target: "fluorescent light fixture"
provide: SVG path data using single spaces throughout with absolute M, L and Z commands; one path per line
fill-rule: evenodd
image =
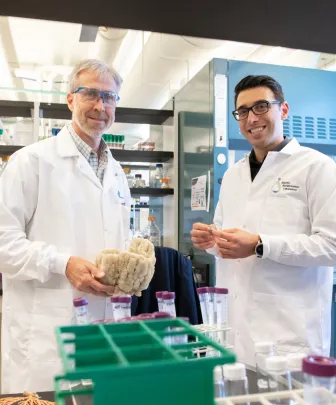
M 324 70 L 332 71 L 336 71 L 336 55 L 335 58 L 332 62 L 327 64 L 327 65 L 322 68 Z
M 124 79 L 126 78 L 132 69 L 136 61 L 140 55 L 150 36 L 152 32 L 135 31 L 129 30 L 122 42 L 117 54 L 113 62 L 113 65 L 117 71 L 119 71 Z

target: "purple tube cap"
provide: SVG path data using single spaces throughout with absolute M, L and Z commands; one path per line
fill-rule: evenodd
M 214 287 L 208 287 L 208 292 L 211 293 L 216 293 L 216 288 Z
M 187 317 L 180 317 L 178 318 L 182 319 L 187 322 L 190 323 L 190 319 Z
M 175 299 L 175 292 L 164 292 L 162 295 L 162 297 L 164 300 Z
M 156 294 L 156 298 L 162 299 L 163 292 L 164 293 L 168 292 L 166 291 L 157 291 Z
M 113 296 L 111 297 L 110 298 L 110 302 L 113 303 L 117 303 L 121 302 L 118 300 L 122 297 L 117 296 Z
M 141 314 L 136 317 L 137 320 L 144 320 L 155 319 L 155 316 L 152 314 L 147 313 L 145 314 Z
M 74 307 L 80 307 L 86 305 L 88 305 L 88 300 L 85 298 L 82 297 L 80 298 L 73 299 L 73 303 Z
M 170 314 L 166 312 L 158 311 L 160 312 L 154 312 L 152 315 L 155 317 L 153 318 L 159 319 L 168 318 L 172 318 L 171 314 Z
M 229 293 L 229 290 L 226 288 L 215 288 L 216 292 L 215 290 L 216 294 L 219 294 L 224 295 Z
M 303 359 L 302 364 L 302 371 L 310 375 L 320 377 L 336 377 L 336 358 L 318 356 L 314 355 L 309 355 Z
M 204 294 L 209 292 L 209 287 L 199 287 L 201 288 L 197 288 L 197 293 L 200 294 Z
M 120 296 L 122 297 L 117 297 L 119 298 L 118 301 L 120 303 L 131 303 L 132 301 L 132 300 L 131 296 Z

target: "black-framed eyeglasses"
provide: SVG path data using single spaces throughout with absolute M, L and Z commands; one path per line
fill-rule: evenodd
M 280 104 L 283 102 L 279 101 L 260 101 L 249 107 L 242 107 L 232 112 L 232 113 L 234 117 L 237 121 L 243 120 L 248 118 L 249 112 L 252 111 L 256 115 L 261 115 L 267 113 L 272 105 L 275 104 Z
M 111 91 L 101 91 L 97 89 L 93 88 L 83 87 L 79 87 L 73 91 L 73 94 L 78 93 L 80 94 L 84 102 L 94 102 L 99 101 L 100 97 L 102 99 L 104 104 L 112 107 L 116 105 L 119 101 L 120 99 L 119 95 Z

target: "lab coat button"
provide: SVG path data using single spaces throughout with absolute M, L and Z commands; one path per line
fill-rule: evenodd
M 243 228 L 246 228 L 246 225 L 243 225 Z
M 240 259 L 237 259 L 238 264 L 240 261 Z

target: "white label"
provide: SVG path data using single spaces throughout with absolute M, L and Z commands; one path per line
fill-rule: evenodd
M 215 96 L 214 104 L 215 126 L 215 146 L 227 147 L 227 121 L 228 117 L 227 106 L 227 77 L 224 75 L 216 75 L 214 82 L 214 98 Z

